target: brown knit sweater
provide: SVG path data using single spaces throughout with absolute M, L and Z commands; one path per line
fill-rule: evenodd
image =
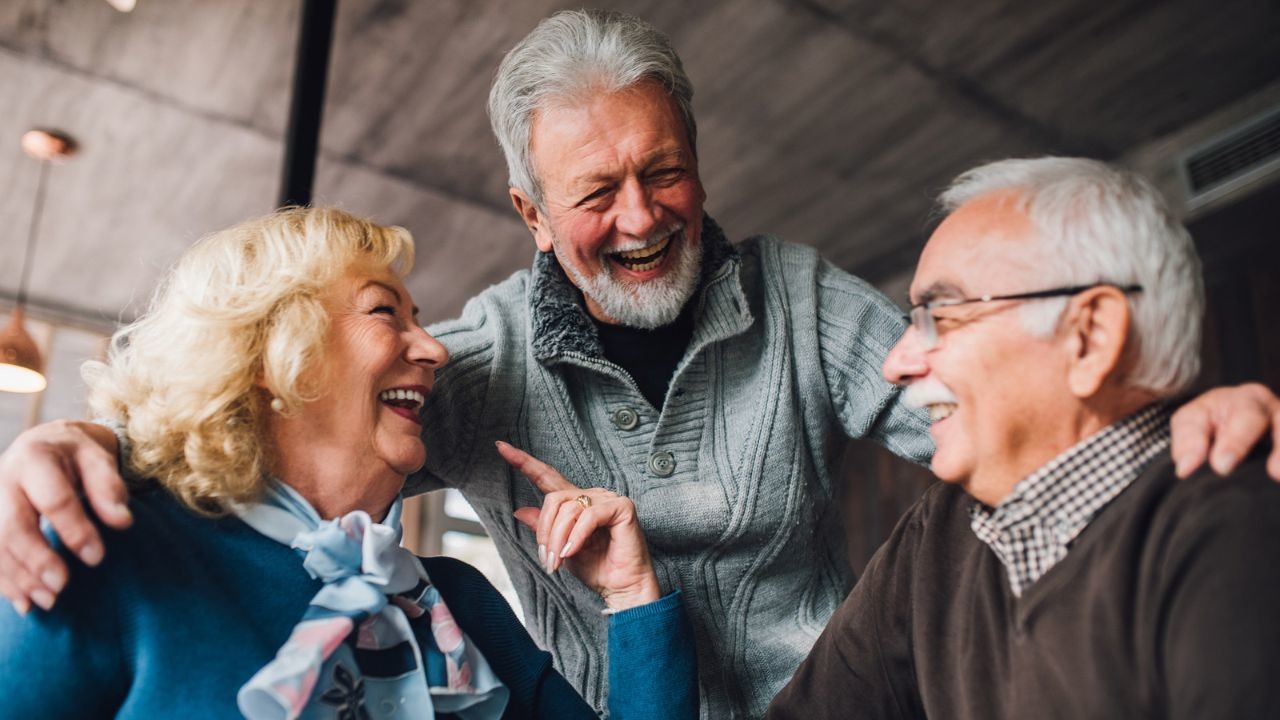
M 1075 542 L 1069 554 L 1017 598 L 1011 594 L 1003 566 L 971 530 L 969 508 L 974 501 L 957 487 L 942 484 L 930 489 L 899 524 L 794 677 L 770 707 L 770 720 L 840 718 L 1280 718 L 1280 486 L 1267 479 L 1259 461 L 1248 464 L 1228 480 L 1203 474 L 1179 483 L 1168 459 L 1159 459 L 1102 511 Z

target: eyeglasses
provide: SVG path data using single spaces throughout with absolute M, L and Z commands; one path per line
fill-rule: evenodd
M 934 349 L 938 343 L 938 332 L 933 310 L 942 307 L 950 307 L 968 304 L 983 303 L 1001 300 L 1031 300 L 1074 295 L 1096 287 L 1105 286 L 1115 287 L 1125 293 L 1142 292 L 1142 286 L 1135 284 L 1121 286 L 1112 283 L 1101 282 L 1092 284 L 1005 295 L 985 295 L 976 298 L 940 299 L 912 306 L 910 310 L 910 323 L 920 336 L 926 349 Z

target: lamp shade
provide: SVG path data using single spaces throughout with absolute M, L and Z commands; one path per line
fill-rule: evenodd
M 47 383 L 42 371 L 42 359 L 37 345 L 26 330 L 23 322 L 24 314 L 22 305 L 18 305 L 13 309 L 8 326 L 0 331 L 0 391 L 27 393 L 39 392 L 45 389 Z

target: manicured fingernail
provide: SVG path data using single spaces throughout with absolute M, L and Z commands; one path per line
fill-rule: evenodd
M 1194 466 L 1190 458 L 1183 458 L 1177 461 L 1175 471 L 1178 476 L 1185 477 L 1189 475 L 1194 468 Z
M 13 606 L 16 612 L 21 616 L 27 615 L 30 609 L 30 603 L 24 599 L 13 603 Z
M 104 553 L 102 546 L 95 542 L 85 546 L 80 553 L 80 557 L 82 561 L 91 566 L 96 566 L 102 561 Z
M 495 441 L 495 446 L 499 448 L 502 448 L 510 445 L 504 442 L 499 440 L 500 441 Z
M 559 555 L 560 558 L 567 558 L 568 554 L 573 546 L 573 542 L 571 541 L 566 543 Z
M 544 544 L 539 544 L 537 548 L 538 556 L 539 560 L 539 564 L 544 567 L 546 566 L 546 552 Z
M 118 516 L 122 520 L 132 520 L 132 515 L 127 505 L 128 504 L 118 502 L 113 505 L 112 512 Z
M 53 569 L 46 569 L 41 575 L 41 580 L 48 589 L 55 593 L 60 592 L 64 586 L 65 578 L 62 574 Z
M 54 596 L 50 593 L 42 589 L 36 589 L 31 594 L 31 599 L 42 608 L 47 611 L 52 608 L 54 601 Z

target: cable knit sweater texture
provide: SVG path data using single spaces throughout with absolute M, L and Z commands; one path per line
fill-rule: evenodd
M 548 462 L 580 485 L 605 487 L 634 499 L 663 586 L 683 588 L 698 642 L 702 717 L 758 717 L 795 670 L 853 583 L 835 493 L 833 467 L 846 437 L 868 437 L 903 457 L 926 463 L 932 451 L 925 418 L 904 406 L 896 389 L 881 378 L 879 366 L 905 327 L 901 311 L 872 287 L 825 262 L 810 248 L 757 236 L 731 247 L 716 224 L 706 217 L 701 242 L 703 277 L 695 302 L 694 335 L 660 410 L 648 404 L 627 372 L 605 359 L 581 298 L 551 254 L 538 253 L 532 271 L 522 271 L 469 301 L 461 318 L 428 328 L 452 353 L 426 409 L 427 467 L 409 481 L 413 490 L 458 487 L 476 509 L 495 541 L 517 588 L 532 635 L 555 655 L 560 670 L 598 709 L 606 706 L 606 624 L 599 597 L 563 571 L 550 578 L 539 569 L 533 536 L 511 517 L 515 507 L 540 505 L 541 494 L 504 464 L 491 445 L 504 439 Z

